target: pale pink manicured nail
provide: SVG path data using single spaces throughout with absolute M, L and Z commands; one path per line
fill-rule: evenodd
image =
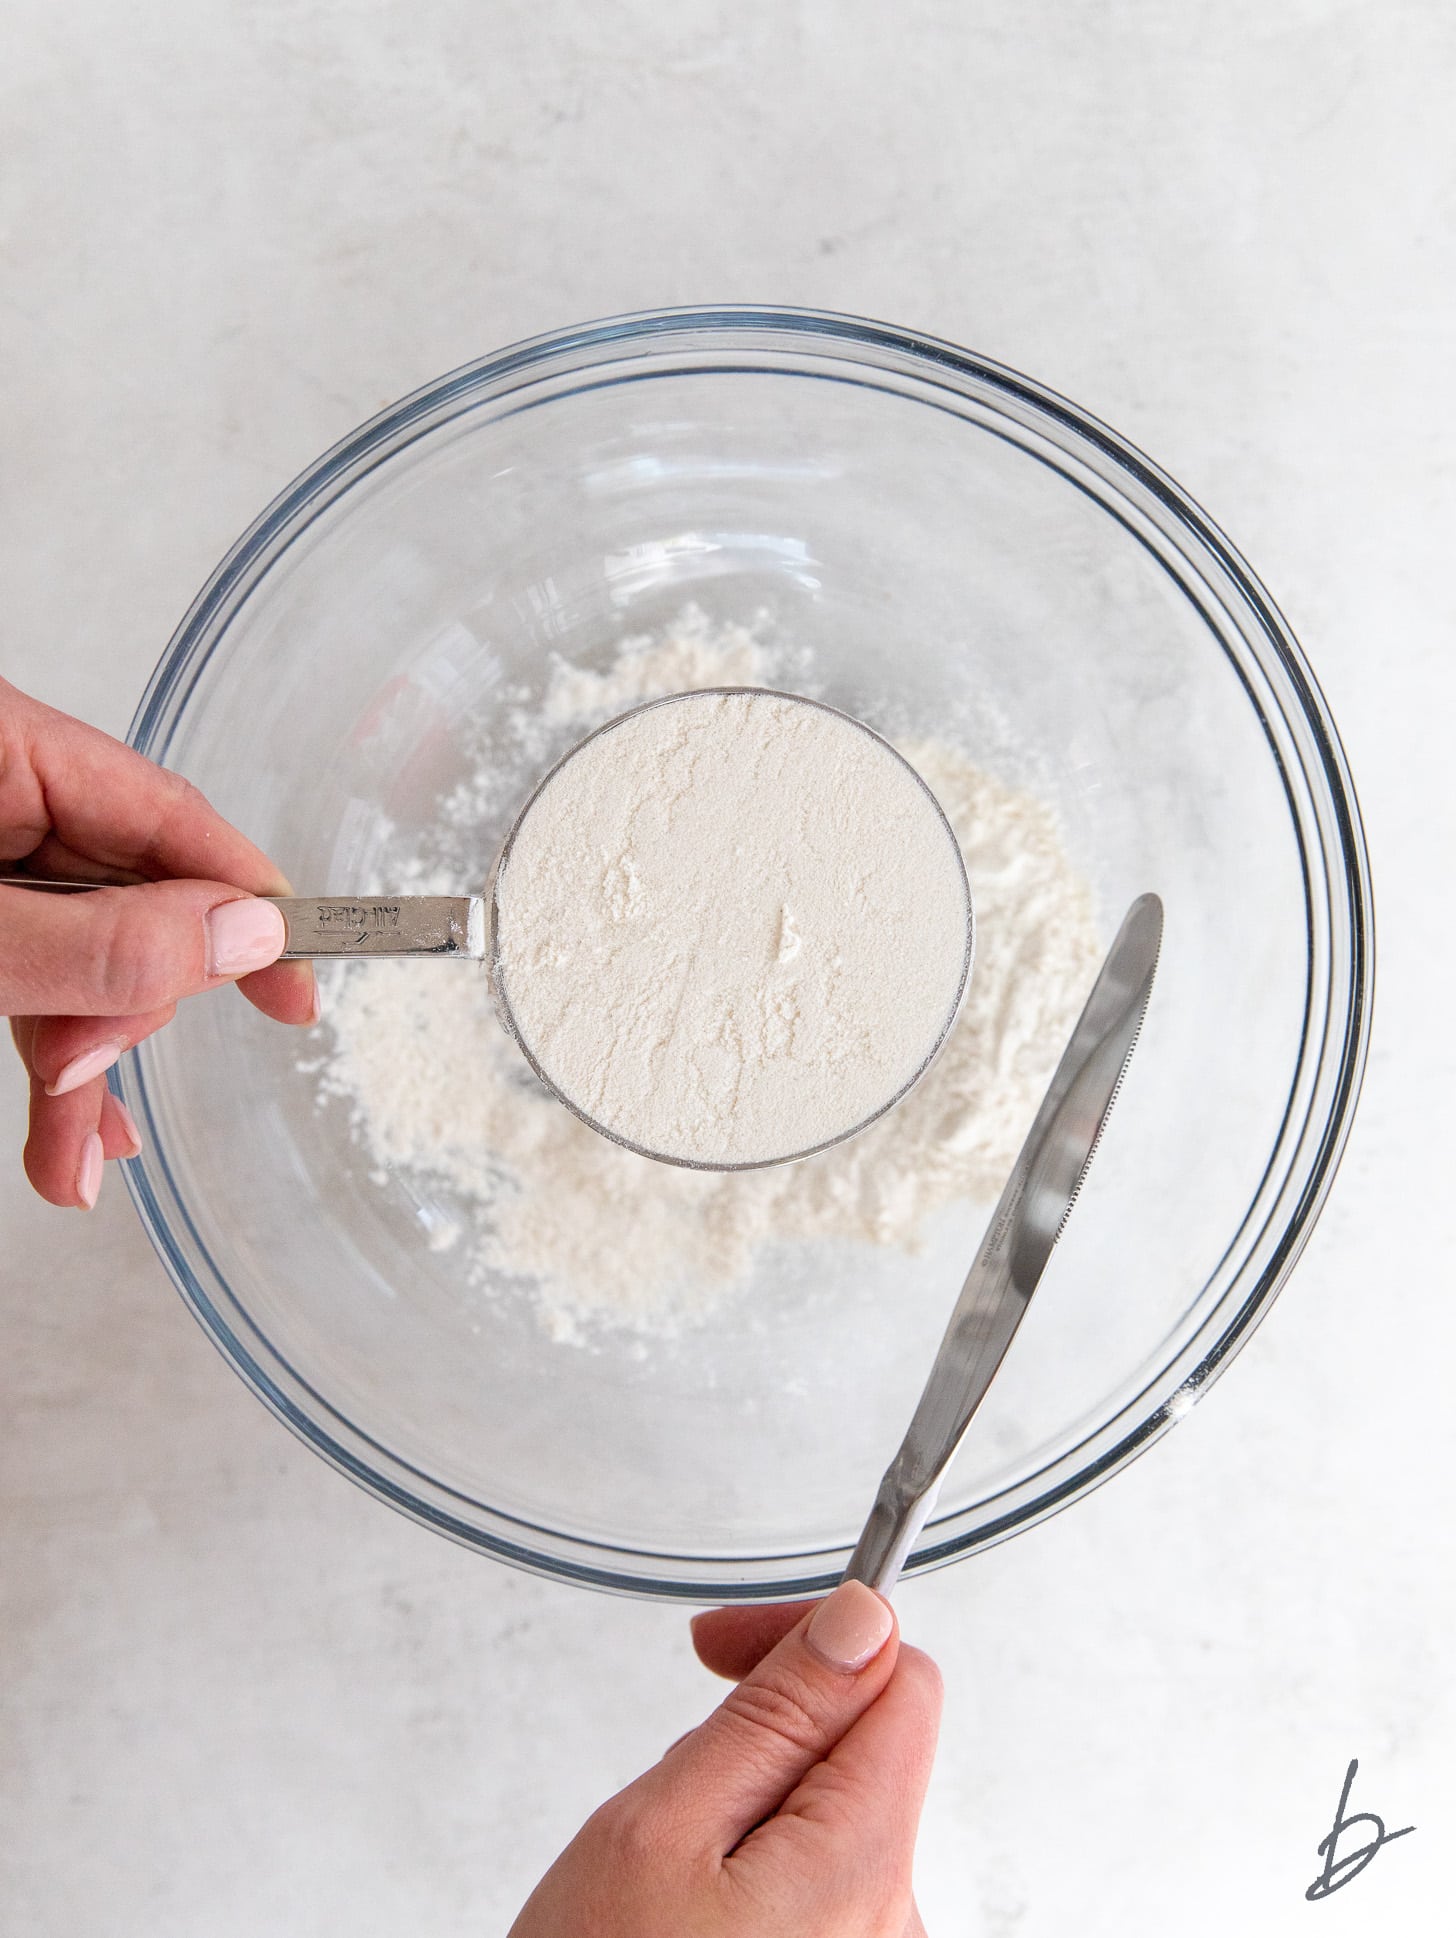
M 316 975 L 313 980 L 312 1003 L 308 1022 L 308 1026 L 313 1026 L 318 1024 L 321 1018 L 321 996 Z
M 133 1116 L 121 1100 L 113 1094 L 112 1101 L 115 1111 L 131 1143 L 131 1149 L 121 1154 L 127 1157 L 136 1157 L 142 1149 L 142 1140 Z
M 82 1144 L 77 1177 L 77 1193 L 83 1207 L 89 1210 L 94 1207 L 102 1179 L 104 1164 L 104 1152 L 101 1138 L 95 1130 L 87 1134 Z
M 282 951 L 287 936 L 283 913 L 269 901 L 248 896 L 215 906 L 205 918 L 207 969 L 210 976 L 236 977 L 271 964 Z
M 869 1665 L 888 1640 L 893 1628 L 893 1616 L 888 1604 L 871 1589 L 856 1580 L 841 1583 L 815 1611 L 804 1637 L 811 1650 L 829 1667 L 841 1673 L 855 1673 Z
M 123 1040 L 112 1040 L 98 1045 L 74 1058 L 66 1064 L 53 1082 L 46 1086 L 46 1094 L 53 1097 L 64 1095 L 97 1077 L 113 1065 L 127 1046 Z

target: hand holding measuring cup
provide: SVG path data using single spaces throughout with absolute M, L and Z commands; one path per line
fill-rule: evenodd
M 53 1205 L 88 1208 L 95 1203 L 105 1161 L 136 1153 L 136 1126 L 104 1083 L 104 1072 L 127 1049 L 169 1021 L 180 999 L 233 981 L 260 1011 L 284 1024 L 309 1024 L 318 1015 L 313 973 L 308 963 L 277 963 L 285 942 L 284 920 L 266 897 L 286 892 L 289 884 L 269 858 L 219 816 L 193 787 L 110 737 L 0 683 L 0 864 L 39 877 L 99 878 L 117 884 L 90 894 L 63 897 L 0 886 L 0 1001 L 31 1083 L 25 1169 L 34 1188 Z
M 758 688 L 708 688 L 649 702 L 617 717 L 569 751 L 526 800 L 478 896 L 278 897 L 274 916 L 253 908 L 247 919 L 272 948 L 281 921 L 287 958 L 433 957 L 485 961 L 499 1018 L 538 1077 L 569 1110 L 610 1141 L 662 1162 L 705 1170 L 751 1169 L 791 1162 L 855 1135 L 895 1105 L 928 1071 L 954 1026 L 970 977 L 975 925 L 960 847 L 939 803 L 905 758 L 867 726 L 817 700 Z
M 644 1938 L 695 1929 L 729 1938 L 830 1938 L 851 1927 L 884 1938 L 915 1938 L 924 1932 L 911 1896 L 910 1861 L 939 1718 L 939 1677 L 926 1656 L 902 1647 L 889 1605 L 859 1583 L 848 1583 L 817 1607 L 718 1609 L 696 1619 L 694 1640 L 703 1662 L 739 1685 L 706 1722 L 677 1741 L 657 1765 L 598 1811 L 542 1881 L 514 1927 L 520 1938 L 571 1928 Z M 0 999 L 31 1081 L 27 1176 L 57 1206 L 94 1205 L 105 1161 L 137 1150 L 136 1128 L 103 1079 L 118 1055 L 169 1021 L 180 998 L 234 982 L 262 1012 L 284 1023 L 311 1024 L 319 1013 L 310 963 L 281 960 L 290 924 L 327 917 L 319 954 L 348 953 L 348 904 L 289 903 L 282 873 L 185 782 L 112 739 L 0 683 L 0 867 L 35 881 L 108 882 L 87 894 L 51 894 L 0 884 Z M 470 897 L 413 915 L 442 925 L 414 937 L 425 953 L 482 955 L 482 936 L 471 929 Z

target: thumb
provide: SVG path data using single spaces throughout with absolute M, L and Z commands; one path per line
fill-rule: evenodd
M 893 1676 L 877 1700 L 784 1801 L 772 1822 L 763 1825 L 735 1855 L 753 1863 L 785 1857 L 797 1868 L 816 1839 L 832 1850 L 839 1881 L 883 1894 L 909 1890 L 911 1858 L 937 1740 L 942 1699 L 941 1676 L 934 1662 L 918 1648 L 900 1647 Z M 798 1834 L 783 1838 L 792 1823 Z
M 173 880 L 59 896 L 22 888 L 0 888 L 0 930 L 6 937 L 0 962 L 0 1013 L 11 1015 L 131 1016 L 162 1009 L 180 998 L 245 975 L 275 961 L 285 945 L 286 929 L 282 913 L 271 903 L 215 881 Z
M 898 1644 L 895 1616 L 888 1603 L 860 1582 L 844 1582 L 804 1617 L 727 1697 L 705 1723 L 677 1742 L 643 1782 L 657 1790 L 672 1821 L 721 1857 L 778 1808 L 854 1726 L 884 1690 L 894 1671 Z

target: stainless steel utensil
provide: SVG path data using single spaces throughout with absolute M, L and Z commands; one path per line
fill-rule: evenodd
M 483 960 L 487 952 L 486 897 L 477 895 L 460 897 L 410 896 L 368 898 L 268 897 L 284 916 L 288 940 L 280 960 L 350 957 L 452 957 Z M 83 892 L 120 884 L 113 882 L 47 879 L 17 875 L 3 875 L 0 884 L 54 893 Z
M 1008 1349 L 1077 1196 L 1141 1028 L 1155 972 L 1163 928 L 1162 902 L 1147 893 L 1133 903 L 1118 932 L 993 1213 L 988 1231 L 964 1285 L 904 1440 L 885 1474 L 845 1576 L 889 1594 L 933 1508 L 940 1482 Z
M 928 1071 L 951 1033 L 965 998 L 973 955 L 974 921 L 969 888 L 955 836 L 932 792 L 898 752 L 869 727 L 821 701 L 764 688 L 714 687 L 647 701 L 620 714 L 577 743 L 547 773 L 524 802 L 493 861 L 482 893 L 464 896 L 268 897 L 285 917 L 286 941 L 279 960 L 404 957 L 484 961 L 496 1014 L 538 1077 L 563 1105 L 606 1138 L 656 1160 L 704 1170 L 736 1170 L 794 1161 L 824 1147 L 720 1163 L 663 1152 L 629 1140 L 607 1123 L 600 1122 L 562 1088 L 543 1065 L 513 1007 L 501 939 L 501 883 L 527 818 L 555 777 L 592 742 L 621 728 L 637 715 L 704 697 L 759 696 L 830 714 L 877 744 L 915 780 L 941 824 L 955 861 L 963 904 L 963 944 L 958 985 L 921 1063 L 899 1090 L 881 1101 L 862 1121 L 846 1126 L 828 1144 L 854 1135 L 895 1103 Z M 52 880 L 20 874 L 0 877 L 0 885 L 67 894 L 142 882 L 142 876 L 115 876 L 110 880 Z

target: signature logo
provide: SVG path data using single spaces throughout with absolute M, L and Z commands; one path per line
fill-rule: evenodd
M 1323 1870 L 1305 1892 L 1306 1901 L 1319 1901 L 1350 1882 L 1363 1871 L 1386 1844 L 1410 1833 L 1416 1826 L 1408 1826 L 1396 1831 L 1387 1831 L 1383 1819 L 1371 1811 L 1345 1816 L 1359 1760 L 1351 1759 L 1346 1773 L 1333 1828 L 1317 1847 L 1317 1853 L 1323 1861 Z M 1373 1833 L 1366 1842 L 1342 1855 L 1337 1855 L 1341 1839 L 1360 1825 L 1372 1826 Z

